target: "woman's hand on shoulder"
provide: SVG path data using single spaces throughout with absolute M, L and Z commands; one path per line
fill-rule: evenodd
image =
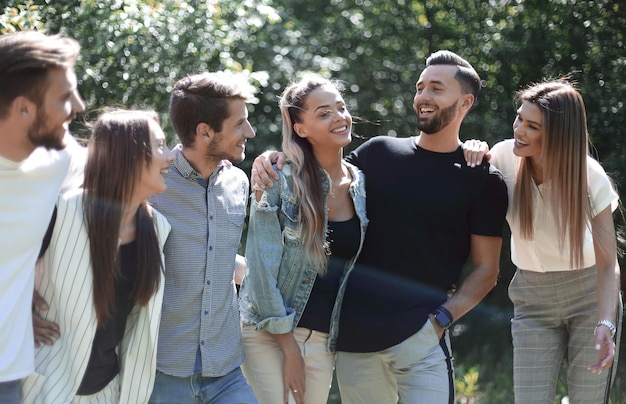
M 471 139 L 464 142 L 461 146 L 463 150 L 464 157 L 466 161 L 468 166 L 473 167 L 479 166 L 482 162 L 483 158 L 490 159 L 489 149 L 489 145 L 485 142 L 480 140 L 475 139 Z

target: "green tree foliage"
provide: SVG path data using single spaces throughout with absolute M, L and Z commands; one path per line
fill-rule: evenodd
M 166 122 L 170 91 L 175 81 L 186 75 L 204 71 L 230 69 L 246 76 L 259 87 L 267 85 L 267 73 L 239 62 L 246 55 L 231 52 L 234 45 L 242 42 L 249 32 L 254 32 L 278 17 L 269 6 L 264 6 L 264 1 L 210 1 L 196 2 L 135 0 L 97 1 L 93 0 L 75 1 L 46 0 L 30 2 L 29 11 L 43 22 L 43 27 L 32 27 L 52 33 L 58 32 L 77 38 L 82 46 L 81 59 L 77 67 L 80 90 L 89 108 L 93 110 L 111 106 L 127 106 L 153 108 L 162 113 L 162 118 Z M 5 15 L 22 14 L 23 5 L 5 8 Z M 7 26 L 13 24 L 9 19 Z
M 348 151 L 370 136 L 387 135 L 402 137 L 416 135 L 413 101 L 415 84 L 430 52 L 448 48 L 466 57 L 478 71 L 484 84 L 476 104 L 463 124 L 461 138 L 485 138 L 490 144 L 513 135 L 511 127 L 517 106 L 512 102 L 515 91 L 535 81 L 571 74 L 578 83 L 586 102 L 593 152 L 616 181 L 619 189 L 626 189 L 626 108 L 626 52 L 625 47 L 626 7 L 623 2 L 604 0 L 293 0 L 9 0 L 0 17 L 0 33 L 21 29 L 37 29 L 74 36 L 84 47 L 77 67 L 80 89 L 91 111 L 114 105 L 155 108 L 159 113 L 172 142 L 176 141 L 166 118 L 172 84 L 185 75 L 208 70 L 228 69 L 243 73 L 259 90 L 257 102 L 250 106 L 251 119 L 258 136 L 247 144 L 248 158 L 241 166 L 247 171 L 253 158 L 265 148 L 280 148 L 280 114 L 276 102 L 283 88 L 302 71 L 311 70 L 341 81 L 351 112 L 358 117 L 354 132 L 358 135 Z M 462 362 L 465 369 L 479 369 L 478 385 L 487 391 L 511 377 L 510 304 L 505 290 L 513 272 L 506 240 L 503 246 L 500 285 L 453 330 L 458 362 Z M 510 396 L 492 394 L 487 402 L 505 402 Z M 623 371 L 617 378 L 618 390 L 624 390 L 625 378 Z
M 207 70 L 230 69 L 247 74 L 260 89 L 259 102 L 252 107 L 252 118 L 260 136 L 253 141 L 254 155 L 263 149 L 280 145 L 277 99 L 285 85 L 301 71 L 314 70 L 345 82 L 345 95 L 353 113 L 363 119 L 355 128 L 355 133 L 367 137 L 379 135 L 408 136 L 416 134 L 412 104 L 414 86 L 428 54 L 437 49 L 447 48 L 462 54 L 474 64 L 483 80 L 483 89 L 463 128 L 462 138 L 483 138 L 491 142 L 510 136 L 515 107 L 512 101 L 514 91 L 531 82 L 572 72 L 585 96 L 589 112 L 590 131 L 599 156 L 621 185 L 624 160 L 618 140 L 624 121 L 624 87 L 620 79 L 625 61 L 623 28 L 626 21 L 625 7 L 610 1 L 539 0 L 443 1 L 320 0 L 246 1 L 224 0 L 195 1 L 115 0 L 31 0 L 25 5 L 15 0 L 9 0 L 0 27 L 37 28 L 28 18 L 41 24 L 50 32 L 61 32 L 78 38 L 84 47 L 79 67 L 81 89 L 91 109 L 114 105 L 150 106 L 166 115 L 170 88 L 175 80 L 187 74 Z
M 33 4 L 33 1 L 28 1 L 22 4 L 18 4 L 13 7 L 5 7 L 1 16 L 0 14 L 0 34 L 10 33 L 21 30 L 42 30 L 44 26 L 43 22 L 41 20 L 41 15 L 39 11 L 40 6 Z

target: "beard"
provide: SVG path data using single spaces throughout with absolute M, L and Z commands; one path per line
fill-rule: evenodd
M 432 134 L 436 133 L 440 131 L 448 125 L 454 118 L 456 114 L 456 110 L 458 102 L 458 99 L 455 103 L 450 106 L 440 110 L 436 115 L 428 121 L 423 121 L 419 119 L 419 111 L 418 114 L 418 121 L 417 128 L 423 133 L 428 134 Z
M 38 147 L 43 147 L 47 149 L 61 150 L 65 148 L 64 137 L 65 133 L 66 132 L 59 128 L 58 132 L 53 128 L 46 126 L 47 118 L 42 108 L 38 108 L 37 115 L 32 127 L 28 131 L 28 137 L 32 144 Z
M 206 158 L 210 161 L 218 162 L 222 160 L 228 160 L 234 163 L 240 163 L 245 159 L 245 154 L 229 152 L 229 151 L 225 149 L 223 139 L 223 134 L 219 133 L 218 132 L 212 140 L 205 154 Z

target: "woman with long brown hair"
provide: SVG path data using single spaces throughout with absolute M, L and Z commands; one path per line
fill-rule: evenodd
M 36 372 L 23 381 L 22 390 L 23 402 L 62 403 L 118 402 L 139 403 L 148 401 L 154 380 L 156 357 L 156 341 L 161 308 L 164 266 L 162 248 L 170 229 L 166 220 L 146 202 L 147 197 L 166 190 L 164 175 L 173 157 L 165 143 L 165 137 L 153 112 L 116 110 L 102 114 L 95 124 L 89 144 L 83 189 L 60 196 L 50 243 L 41 261 L 41 275 L 35 287 L 49 305 L 49 310 L 38 315 L 59 325 L 61 336 L 51 345 L 43 345 L 36 350 Z
M 490 163 L 501 171 L 508 186 L 509 200 L 507 219 L 511 229 L 511 258 L 517 269 L 509 287 L 509 296 L 515 306 L 512 327 L 514 355 L 514 387 L 516 403 L 554 402 L 559 372 L 563 359 L 567 355 L 567 383 L 570 402 L 579 403 L 605 403 L 608 397 L 611 369 L 616 351 L 614 337 L 619 319 L 617 315 L 620 269 L 618 265 L 616 235 L 612 214 L 618 205 L 618 195 L 600 164 L 589 155 L 586 112 L 582 96 L 572 83 L 564 78 L 534 84 L 518 92 L 519 107 L 513 126 L 514 138 L 497 143 L 490 152 Z M 474 164 L 483 159 L 480 153 L 466 159 Z M 463 147 L 468 149 L 481 148 L 474 143 Z

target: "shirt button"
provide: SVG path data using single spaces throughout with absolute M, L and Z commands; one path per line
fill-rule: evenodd
M 310 282 L 310 278 L 309 277 L 305 277 L 303 281 L 304 283 L 308 283 Z
M 208 315 L 208 310 L 205 310 L 204 313 L 206 315 Z
M 213 250 L 213 246 L 209 246 L 209 251 L 212 251 Z
M 207 280 L 206 283 L 208 285 L 210 285 L 211 281 L 209 280 Z
M 213 215 L 211 215 L 209 216 L 210 220 L 213 220 Z
M 206 344 L 204 342 L 204 340 L 201 340 L 200 344 L 202 345 Z

